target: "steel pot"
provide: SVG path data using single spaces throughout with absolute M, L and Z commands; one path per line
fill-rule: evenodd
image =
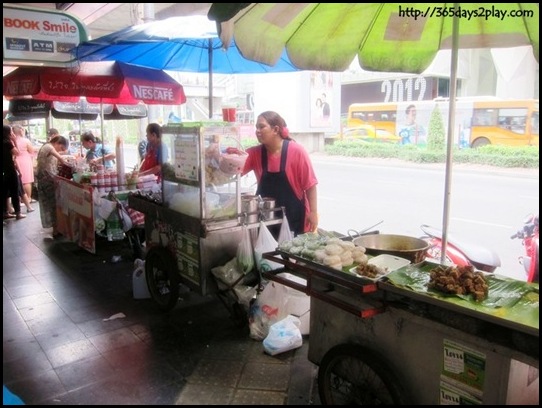
M 353 239 L 353 244 L 366 248 L 366 253 L 372 255 L 389 254 L 404 258 L 409 260 L 413 263 L 418 263 L 423 261 L 426 256 L 426 252 L 430 246 L 427 242 L 421 239 L 409 236 L 385 234 L 375 234 L 371 235 L 365 235 Z

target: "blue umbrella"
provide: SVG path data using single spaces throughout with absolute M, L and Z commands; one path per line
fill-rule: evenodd
M 204 16 L 185 16 L 170 18 L 125 28 L 119 31 L 82 43 L 71 51 L 79 61 L 102 61 L 106 60 L 123 62 L 150 68 L 173 71 L 200 73 L 209 72 L 209 117 L 212 117 L 212 73 L 229 74 L 239 74 L 299 71 L 288 58 L 285 52 L 275 65 L 271 66 L 244 58 L 233 40 L 226 51 L 223 46 L 216 29 L 215 23 L 209 20 Z

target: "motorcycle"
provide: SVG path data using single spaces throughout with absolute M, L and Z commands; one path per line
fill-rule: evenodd
M 525 250 L 525 255 L 523 255 L 518 258 L 520 264 L 522 264 L 525 270 L 527 277 L 527 281 L 538 283 L 539 281 L 539 216 L 537 215 L 531 214 L 524 219 L 523 227 L 510 237 L 512 239 L 521 239 Z
M 493 251 L 475 244 L 468 243 L 459 241 L 449 236 L 448 237 L 445 254 L 445 263 L 454 264 L 458 266 L 472 266 L 481 271 L 493 273 L 497 267 L 501 266 L 501 261 L 499 256 Z M 424 224 L 420 226 L 425 235 L 420 237 L 431 245 L 426 254 L 426 258 L 437 262 L 441 262 L 442 246 L 442 232 L 440 229 Z

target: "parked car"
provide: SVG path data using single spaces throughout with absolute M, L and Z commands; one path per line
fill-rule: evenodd
M 356 127 L 343 129 L 342 133 L 339 133 L 332 137 L 333 140 L 342 140 L 370 142 L 385 143 L 398 143 L 401 139 L 400 137 L 384 129 L 378 129 L 370 125 L 361 125 Z

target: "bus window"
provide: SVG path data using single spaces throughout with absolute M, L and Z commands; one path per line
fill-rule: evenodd
M 510 146 L 519 146 L 538 145 L 539 121 L 538 111 L 539 105 L 538 100 L 504 100 L 493 98 L 486 98 L 465 99 L 457 98 L 463 107 L 457 110 L 457 118 L 465 124 L 457 138 L 457 143 L 463 147 L 479 147 L 490 144 Z M 369 103 L 367 104 L 353 104 L 349 106 L 347 124 L 348 128 L 365 125 L 370 125 L 380 129 L 384 129 L 393 134 L 397 135 L 397 125 L 403 121 L 406 106 L 393 103 Z M 418 112 L 433 110 L 436 103 L 441 101 L 420 101 L 416 103 Z M 427 128 L 430 114 L 426 114 L 424 124 Z M 468 128 L 468 132 L 463 131 Z

